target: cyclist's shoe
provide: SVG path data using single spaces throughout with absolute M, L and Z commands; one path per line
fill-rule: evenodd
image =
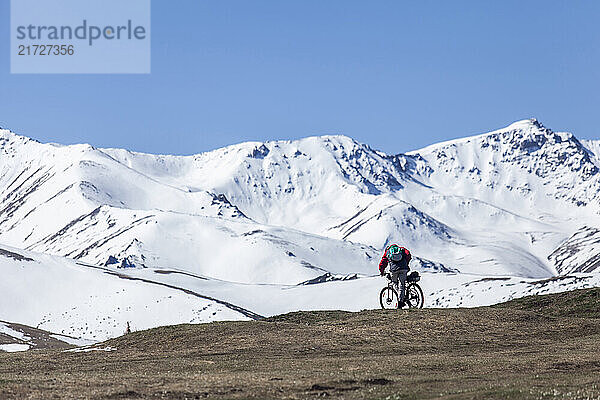
M 398 308 L 400 309 L 404 307 L 406 304 L 404 301 L 403 302 L 399 302 L 398 304 Z

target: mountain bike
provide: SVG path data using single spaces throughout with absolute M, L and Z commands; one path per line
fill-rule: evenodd
M 407 276 L 406 286 L 405 301 L 404 307 L 413 308 L 422 308 L 424 303 L 424 297 L 422 289 L 417 283 L 420 279 L 420 276 L 417 271 L 414 271 Z M 394 309 L 398 308 L 398 294 L 396 290 L 390 274 L 388 272 L 386 275 L 388 282 L 387 286 L 382 289 L 380 293 L 380 304 L 383 309 Z

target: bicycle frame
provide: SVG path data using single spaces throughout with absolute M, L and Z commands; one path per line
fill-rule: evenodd
M 404 300 L 406 305 L 410 308 L 422 308 L 424 303 L 424 298 L 423 291 L 417 283 L 420 279 L 420 277 L 417 272 L 413 272 L 411 279 L 406 281 L 404 293 Z M 395 283 L 392 281 L 390 273 L 386 274 L 387 282 L 387 286 L 383 288 L 380 294 L 380 301 L 382 308 L 386 308 L 383 303 L 384 303 L 382 295 L 387 290 L 395 293 L 395 297 L 399 297 L 399 293 L 397 292 Z M 387 304 L 390 305 L 390 300 L 389 295 L 387 299 Z M 411 297 L 411 292 L 417 295 Z M 416 303 L 413 302 L 416 298 Z

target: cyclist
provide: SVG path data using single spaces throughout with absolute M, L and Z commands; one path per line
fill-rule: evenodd
M 399 300 L 398 307 L 402 308 L 404 305 L 406 286 L 407 274 L 410 269 L 409 264 L 411 257 L 409 250 L 396 244 L 392 244 L 387 246 L 380 261 L 379 266 L 380 275 L 383 276 L 385 270 L 388 265 L 390 266 L 390 275 L 393 283 L 398 294 Z

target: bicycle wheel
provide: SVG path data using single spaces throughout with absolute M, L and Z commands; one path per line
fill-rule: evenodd
M 407 290 L 407 297 L 406 302 L 409 308 L 422 308 L 424 304 L 424 297 L 423 292 L 419 285 L 415 283 L 409 283 Z
M 382 289 L 380 295 L 380 304 L 383 309 L 396 309 L 398 305 L 398 294 L 395 289 L 388 286 Z

